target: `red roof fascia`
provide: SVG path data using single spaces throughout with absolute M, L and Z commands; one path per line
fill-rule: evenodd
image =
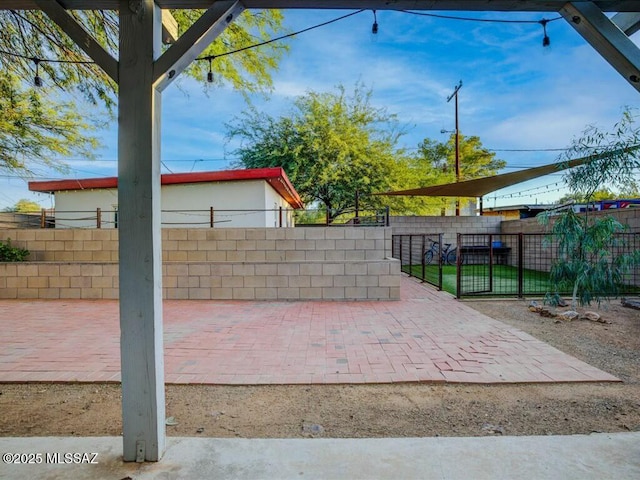
M 161 175 L 161 185 L 188 184 L 192 183 L 259 180 L 265 180 L 294 208 L 304 208 L 303 203 L 284 171 L 281 167 L 235 170 L 165 174 Z M 52 192 L 91 189 L 110 189 L 117 188 L 118 181 L 116 177 L 107 177 L 103 178 L 78 179 L 51 181 L 29 181 L 29 190 L 39 192 Z

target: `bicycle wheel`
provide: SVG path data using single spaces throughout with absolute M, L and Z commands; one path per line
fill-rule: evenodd
M 425 264 L 431 264 L 431 263 L 433 260 L 434 254 L 432 250 L 427 250 L 429 251 L 425 252 L 424 259 Z
M 456 265 L 457 259 L 457 249 L 454 248 L 454 249 L 446 253 L 446 264 L 451 265 Z

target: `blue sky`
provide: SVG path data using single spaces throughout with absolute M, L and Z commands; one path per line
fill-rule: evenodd
M 565 148 L 589 123 L 608 129 L 619 119 L 625 106 L 639 106 L 639 94 L 562 19 L 549 23 L 547 29 L 552 46 L 542 48 L 542 25 L 468 22 L 431 18 L 398 12 L 377 11 L 379 34 L 371 35 L 372 11 L 366 11 L 336 23 L 300 35 L 287 41 L 291 52 L 283 58 L 279 71 L 273 73 L 274 89 L 267 100 L 261 95 L 252 96 L 252 102 L 258 108 L 274 116 L 288 112 L 294 98 L 308 91 L 330 91 L 339 83 L 350 89 L 359 81 L 373 90 L 372 103 L 396 115 L 408 133 L 401 138 L 401 146 L 411 149 L 426 137 L 444 141 L 448 135 L 439 132 L 454 129 L 454 104 L 446 101 L 460 79 L 464 82 L 459 95 L 460 132 L 466 135 L 476 135 L 508 165 L 504 172 L 554 162 L 559 152 L 518 152 L 506 150 L 535 150 Z M 234 144 L 227 141 L 225 124 L 246 108 L 244 97 L 228 88 L 217 88 L 206 93 L 202 85 L 186 77 L 164 91 L 162 113 L 162 161 L 173 172 L 225 169 L 233 159 Z M 39 170 L 40 178 L 83 178 L 116 175 L 116 126 L 114 121 L 110 127 L 98 133 L 103 144 L 97 161 L 70 159 L 71 172 L 65 175 Z M 561 176 L 557 174 L 498 191 L 485 197 L 485 206 L 553 201 L 561 196 Z M 12 205 L 21 198 L 30 198 L 49 208 L 53 201 L 46 195 L 28 192 L 25 179 L 0 177 L 0 209 Z M 345 11 L 297 11 L 285 12 L 285 24 L 291 32 L 343 15 Z M 449 13 L 453 15 L 497 19 L 537 20 L 556 18 L 552 13 Z

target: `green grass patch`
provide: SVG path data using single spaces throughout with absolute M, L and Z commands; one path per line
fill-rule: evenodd
M 518 295 L 518 267 L 506 265 L 493 265 L 492 272 L 494 281 L 490 282 L 489 265 L 462 265 L 462 276 L 461 281 L 462 295 L 472 294 L 478 292 L 497 295 Z M 530 295 L 543 295 L 548 291 L 549 273 L 542 271 L 523 269 L 523 294 Z M 438 286 L 438 265 L 425 265 L 424 270 L 424 278 L 422 265 L 405 265 L 401 268 L 404 272 Z M 442 270 L 442 289 L 456 295 L 456 282 L 457 266 L 443 265 Z

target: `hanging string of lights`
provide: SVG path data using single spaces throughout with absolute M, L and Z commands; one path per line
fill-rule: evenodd
M 207 81 L 211 84 L 213 81 L 212 62 L 214 59 L 242 52 L 247 50 L 256 48 L 289 38 L 293 37 L 300 34 L 329 25 L 361 13 L 366 11 L 362 9 L 312 26 L 301 30 L 273 38 L 266 41 L 250 45 L 234 50 L 215 55 L 210 55 L 196 58 L 196 60 L 209 62 L 209 71 L 207 75 Z M 377 23 L 374 23 L 376 30 L 377 34 Z
M 517 198 L 526 197 L 538 194 L 554 192 L 563 190 L 567 188 L 562 182 L 556 182 L 531 188 L 514 193 L 511 193 L 499 195 L 494 195 L 488 198 L 488 200 L 493 200 L 505 198 Z
M 212 83 L 214 79 L 212 62 L 217 58 L 235 54 L 251 49 L 257 48 L 317 29 L 359 14 L 367 10 L 361 9 L 333 19 L 297 31 L 244 47 L 214 55 L 209 55 L 195 58 L 199 61 L 207 61 L 209 65 L 207 76 L 207 82 Z M 550 40 L 547 34 L 546 25 L 551 22 L 564 18 L 558 17 L 550 19 L 530 20 L 493 19 L 481 18 L 463 17 L 404 10 L 398 10 L 397 12 L 420 16 L 451 20 L 490 23 L 531 24 L 540 24 L 543 28 L 543 47 L 550 46 Z M 35 66 L 34 84 L 37 88 L 42 86 L 42 80 L 39 74 L 39 65 L 43 63 L 88 64 L 96 64 L 90 60 L 67 60 L 46 58 L 0 50 L 1 55 L 32 61 Z M 371 30 L 372 35 L 378 35 L 379 27 L 376 10 L 372 10 L 374 18 Z
M 47 59 L 35 57 L 7 51 L 3 50 L 0 50 L 0 55 L 10 56 L 16 58 L 20 58 L 26 60 L 32 61 L 35 66 L 34 82 L 34 86 L 39 87 L 43 85 L 42 79 L 39 74 L 39 67 L 41 63 L 45 63 L 76 64 L 83 64 L 87 65 L 91 64 L 95 64 L 95 62 L 87 60 L 74 60 L 52 59 Z
M 542 43 L 543 47 L 550 47 L 550 39 L 547 33 L 547 24 L 564 18 L 560 16 L 550 19 L 544 18 L 540 20 L 525 20 L 503 19 L 480 18 L 474 17 L 464 17 L 430 13 L 405 10 L 401 10 L 401 12 L 413 15 L 459 21 L 465 21 L 481 23 L 495 23 L 518 24 L 538 24 L 542 26 L 543 30 L 543 38 Z

